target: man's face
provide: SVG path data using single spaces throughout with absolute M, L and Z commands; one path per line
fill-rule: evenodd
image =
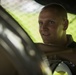
M 62 18 L 58 15 L 59 13 L 52 9 L 50 11 L 46 10 L 44 10 L 40 13 L 39 18 L 39 30 L 42 38 L 44 42 L 44 43 L 49 44 L 53 44 L 58 42 L 63 38 L 64 30 L 64 22 Z

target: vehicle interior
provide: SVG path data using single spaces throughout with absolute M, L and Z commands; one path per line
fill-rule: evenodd
M 76 66 L 73 71 L 70 70 L 67 65 L 63 63 L 64 62 L 59 63 L 59 61 L 56 63 L 50 68 L 48 60 L 45 54 L 39 49 L 37 47 L 35 44 L 36 43 L 41 43 L 43 42 L 40 36 L 38 29 L 38 21 L 37 23 L 39 13 L 42 7 L 49 3 L 59 3 L 63 5 L 67 10 L 68 11 L 69 27 L 67 31 L 67 34 L 72 34 L 73 37 L 76 42 L 76 33 L 75 35 L 76 29 L 75 30 L 76 23 L 75 25 L 76 19 L 76 1 L 74 0 L 42 0 L 1 0 L 0 11 L 0 75 L 74 75 L 71 73 L 76 71 Z M 65 55 L 66 51 L 61 51 L 63 52 L 53 52 L 53 54 L 57 54 L 64 53 Z M 70 51 L 68 51 L 67 54 L 70 54 Z M 60 73 L 56 72 L 58 71 L 62 71 Z M 73 66 L 76 65 L 76 64 L 73 64 Z M 58 66 L 60 65 L 60 67 L 55 67 Z

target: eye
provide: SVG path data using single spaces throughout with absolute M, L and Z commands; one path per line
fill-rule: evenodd
M 39 21 L 39 25 L 43 25 L 43 22 Z
M 52 25 L 55 24 L 55 21 L 50 20 L 48 23 L 50 24 L 48 25 Z

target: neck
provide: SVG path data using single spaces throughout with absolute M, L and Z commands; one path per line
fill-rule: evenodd
M 47 45 L 59 46 L 62 47 L 62 46 L 66 46 L 67 42 L 67 38 L 66 34 L 63 38 L 62 37 L 60 41 L 60 39 L 53 43 L 47 43 Z M 45 42 L 45 44 L 46 44 L 46 43 Z

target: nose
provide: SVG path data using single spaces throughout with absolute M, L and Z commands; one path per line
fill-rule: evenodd
M 39 28 L 42 30 L 48 30 L 48 28 L 46 24 L 44 24 Z

